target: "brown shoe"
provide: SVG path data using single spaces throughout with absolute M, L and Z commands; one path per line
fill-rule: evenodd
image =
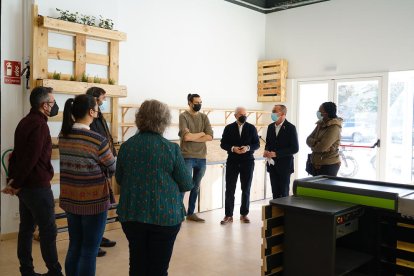
M 248 215 L 243 216 L 242 214 L 240 217 L 240 221 L 243 223 L 250 223 L 250 221 L 248 217 L 246 216 Z
M 233 217 L 231 216 L 225 216 L 221 222 L 219 223 L 222 225 L 229 224 L 227 223 L 232 223 L 233 221 Z
M 205 220 L 199 217 L 195 214 L 192 214 L 187 216 L 187 220 L 190 220 L 191 221 L 204 223 L 205 221 Z

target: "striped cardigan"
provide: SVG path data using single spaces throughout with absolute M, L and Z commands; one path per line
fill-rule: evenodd
M 115 159 L 109 147 L 108 140 L 95 132 L 85 129 L 74 129 L 66 136 L 60 135 L 59 140 L 60 164 L 60 207 L 67 212 L 79 215 L 95 215 L 103 212 L 107 210 L 109 206 L 109 188 L 103 170 L 107 170 L 110 174 L 114 173 L 116 164 Z

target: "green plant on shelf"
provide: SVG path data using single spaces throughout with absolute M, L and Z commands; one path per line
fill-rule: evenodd
M 108 84 L 113 85 L 115 85 L 115 80 L 110 78 L 109 77 Z
M 93 79 L 93 82 L 96 83 L 101 83 L 101 78 L 100 78 L 97 76 L 96 75 Z
M 91 26 L 95 26 L 96 17 L 87 15 L 83 15 L 83 13 L 80 18 L 80 22 L 78 23 L 81 23 L 85 25 Z
M 75 81 L 76 80 L 75 76 L 71 75 L 69 80 L 71 81 Z
M 81 80 L 80 78 L 81 82 L 88 82 L 88 75 L 84 72 L 81 76 Z
M 112 30 L 114 25 L 113 21 L 110 19 L 106 19 L 104 18 L 100 15 L 99 17 L 100 21 L 98 25 L 101 28 Z
M 61 73 L 57 73 L 55 70 L 52 76 L 52 78 L 56 80 L 60 80 L 61 78 Z
M 78 23 L 78 12 L 72 13 L 67 10 L 63 10 L 56 8 L 56 9 L 60 14 L 60 15 L 57 19 L 63 20 L 66 21 Z

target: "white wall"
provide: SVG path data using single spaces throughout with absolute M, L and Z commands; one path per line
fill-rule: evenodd
M 249 10 L 221 0 L 184 0 L 136 1 L 130 0 L 120 7 L 120 13 L 125 20 L 121 20 L 120 29 L 128 33 L 128 41 L 121 44 L 120 77 L 120 82 L 128 85 L 128 97 L 123 101 L 139 103 L 148 98 L 154 98 L 168 103 L 173 106 L 187 106 L 186 97 L 188 93 L 196 93 L 201 94 L 204 106 L 209 107 L 233 108 L 237 105 L 244 105 L 250 108 L 257 108 L 262 105 L 256 102 L 257 70 L 257 60 L 264 58 L 264 35 L 265 15 Z
M 81 0 L 37 0 L 40 15 L 58 17 L 57 8 L 94 16 L 102 16 L 113 19 L 116 29 L 127 33 L 128 40 L 120 45 L 120 83 L 128 86 L 128 97 L 120 102 L 139 103 L 148 98 L 154 98 L 167 103 L 172 106 L 186 106 L 186 94 L 199 92 L 206 107 L 234 108 L 238 104 L 253 109 L 261 108 L 261 104 L 256 102 L 256 63 L 258 59 L 264 59 L 265 47 L 265 15 L 243 8 L 221 0 L 178 0 L 140 1 L 126 0 L 122 1 L 102 0 L 98 3 Z M 24 22 L 25 15 L 30 14 L 30 6 L 33 1 L 27 0 L 4 0 L 2 4 L 1 27 L 2 53 L 2 67 L 4 59 L 24 61 L 30 49 L 30 29 L 24 34 L 23 25 L 29 26 L 30 22 Z M 1 151 L 13 147 L 13 136 L 16 125 L 29 110 L 28 93 L 20 86 L 4 85 L 2 74 L 1 89 Z M 18 210 L 17 198 L 1 195 L 1 234 L 16 232 L 18 228 L 18 219 L 14 216 Z M 55 135 L 60 127 L 54 123 L 50 123 L 51 131 Z M 59 95 L 57 99 L 61 110 L 65 99 Z M 2 171 L 1 188 L 6 184 Z
M 267 59 L 282 57 L 289 61 L 289 78 L 299 78 L 332 75 L 357 74 L 375 72 L 382 72 L 414 69 L 414 15 L 414 0 L 333 0 L 329 1 L 270 14 L 266 17 L 266 55 Z

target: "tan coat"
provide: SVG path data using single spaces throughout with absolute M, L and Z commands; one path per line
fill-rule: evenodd
M 340 160 L 338 148 L 340 144 L 341 133 L 342 127 L 342 118 L 334 118 L 327 121 L 319 120 L 314 130 L 308 137 L 306 141 L 307 145 L 311 148 L 312 152 L 312 161 L 313 165 L 317 167 L 323 165 L 328 165 L 340 163 Z

